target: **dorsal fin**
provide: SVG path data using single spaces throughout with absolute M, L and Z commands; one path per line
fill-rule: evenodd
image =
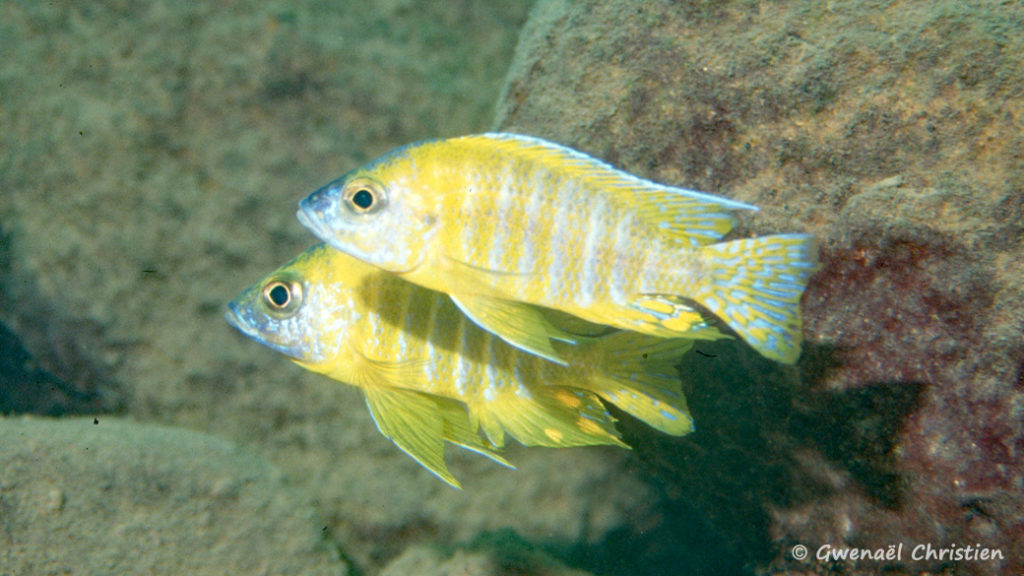
M 551 172 L 563 173 L 584 183 L 592 189 L 606 191 L 610 200 L 629 210 L 656 229 L 668 240 L 690 246 L 701 246 L 719 240 L 732 229 L 735 221 L 734 213 L 738 211 L 758 211 L 756 206 L 692 190 L 659 184 L 630 174 L 576 150 L 537 138 L 509 133 L 486 133 L 481 135 L 459 138 L 464 141 L 485 140 L 502 154 L 520 158 L 544 166 Z

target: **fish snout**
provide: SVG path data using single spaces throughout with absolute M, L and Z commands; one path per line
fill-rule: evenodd
M 331 230 L 329 212 L 331 203 L 322 189 L 311 194 L 299 202 L 299 208 L 297 215 L 299 222 L 321 240 L 329 240 L 333 234 Z
M 244 320 L 235 302 L 231 302 L 227 305 L 227 309 L 225 312 L 225 319 L 228 324 L 251 338 L 253 337 L 253 330 L 251 325 Z

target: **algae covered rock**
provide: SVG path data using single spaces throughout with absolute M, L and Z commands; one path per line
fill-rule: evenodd
M 405 576 L 414 574 L 418 576 L 510 576 L 518 574 L 528 574 L 532 576 L 589 576 L 589 573 L 567 567 L 537 551 L 518 549 L 502 546 L 493 547 L 484 545 L 468 549 L 459 548 L 449 554 L 444 554 L 436 549 L 423 545 L 410 547 L 381 570 L 378 576 Z
M 671 501 L 663 521 L 687 517 L 654 548 L 688 551 L 689 566 L 699 574 L 762 566 L 781 571 L 831 566 L 851 572 L 944 570 L 949 561 L 909 558 L 914 545 L 972 545 L 1000 551 L 1003 560 L 958 562 L 958 569 L 970 573 L 1013 572 L 1024 553 L 1024 179 L 1021 93 L 1024 89 L 1023 7 L 1010 3 L 643 2 L 542 0 L 535 5 L 510 71 L 495 127 L 553 139 L 655 180 L 736 198 L 763 207 L 745 219 L 735 235 L 810 231 L 820 238 L 822 268 L 805 294 L 805 355 L 796 368 L 770 365 L 734 343 L 701 346 L 684 364 L 685 387 L 698 432 L 682 440 L 628 437 L 647 469 L 664 482 Z M 791 557 L 795 545 L 879 548 L 904 543 L 902 560 L 831 563 Z M 671 553 L 648 567 L 670 566 Z
M 326 539 L 308 501 L 290 488 L 268 463 L 227 441 L 189 431 L 134 423 L 106 417 L 51 420 L 26 417 L 0 419 L 0 543 L 0 572 L 7 574 L 259 574 L 343 576 L 349 569 Z

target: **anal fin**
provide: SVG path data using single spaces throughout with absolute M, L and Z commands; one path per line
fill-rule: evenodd
M 542 386 L 537 388 L 522 389 L 487 405 L 484 416 L 525 446 L 565 447 L 595 445 L 615 445 L 629 448 L 620 439 L 614 425 L 615 420 L 592 392 L 576 388 L 557 386 Z
M 596 344 L 603 368 L 587 385 L 587 389 L 658 430 L 673 435 L 684 435 L 694 431 L 694 424 L 681 389 L 678 366 L 681 357 L 693 347 L 693 342 L 690 338 L 676 339 L 657 338 L 629 331 L 622 331 L 602 338 Z

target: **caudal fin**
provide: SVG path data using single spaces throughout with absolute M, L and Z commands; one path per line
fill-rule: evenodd
M 801 234 L 786 234 L 712 244 L 701 248 L 701 258 L 708 275 L 708 281 L 703 284 L 695 299 L 722 320 L 764 357 L 789 364 L 793 364 L 800 355 L 802 336 L 800 299 L 810 277 L 817 268 L 817 248 L 813 236 Z

